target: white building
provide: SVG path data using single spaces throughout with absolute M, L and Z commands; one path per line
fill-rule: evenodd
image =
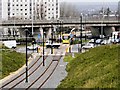
M 60 13 L 59 4 L 58 0 L 2 0 L 2 5 L 1 4 L 0 6 L 2 6 L 2 18 L 4 20 L 9 19 L 13 19 L 11 20 L 15 19 L 24 20 L 28 20 L 32 19 L 32 12 L 33 14 L 33 18 L 34 20 L 39 19 L 45 19 L 49 20 L 52 19 L 56 19 L 60 17 Z M 33 8 L 32 6 L 33 4 Z
M 41 17 L 44 19 L 50 20 L 51 19 L 56 19 L 60 17 L 60 8 L 58 0 L 42 0 L 41 2 L 42 4 L 41 5 L 42 11 L 41 9 L 42 14 L 41 12 Z

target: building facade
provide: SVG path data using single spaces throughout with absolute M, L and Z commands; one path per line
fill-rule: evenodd
M 60 17 L 60 13 L 59 6 L 60 8 L 58 0 L 2 0 L 2 2 L 0 6 L 3 6 L 1 7 L 5 10 L 2 10 L 2 19 L 14 20 L 18 19 L 16 20 L 33 20 L 31 19 L 38 20 L 44 19 L 48 20 L 52 19 L 56 19 Z

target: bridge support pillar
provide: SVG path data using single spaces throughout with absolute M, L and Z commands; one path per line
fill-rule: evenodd
M 39 29 L 41 37 L 42 39 L 43 37 L 43 28 L 41 26 Z
M 47 39 L 51 38 L 51 36 L 52 28 L 50 27 L 47 34 Z
M 115 29 L 112 27 L 104 27 L 104 31 L 106 36 L 111 36 L 111 34 Z
M 99 37 L 100 34 L 99 29 L 98 27 L 90 27 L 92 34 L 93 37 Z

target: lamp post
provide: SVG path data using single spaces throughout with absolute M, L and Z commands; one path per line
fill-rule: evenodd
M 51 21 L 51 30 L 52 28 L 51 36 L 51 40 L 52 38 L 51 43 L 51 54 L 53 54 L 53 26 Z
M 81 25 L 79 26 L 81 27 L 80 30 L 80 37 L 81 47 L 80 52 L 82 52 L 82 14 L 81 12 L 80 21 Z
M 44 57 L 44 44 L 45 40 L 44 42 L 45 32 L 43 30 L 43 66 L 45 66 Z
M 27 53 L 27 34 L 28 30 L 27 29 L 25 30 L 26 34 L 26 83 L 28 83 L 28 59 L 27 56 L 28 58 Z
M 103 25 L 102 25 L 104 21 L 104 9 L 103 7 L 102 17 L 101 28 L 101 37 L 103 40 Z

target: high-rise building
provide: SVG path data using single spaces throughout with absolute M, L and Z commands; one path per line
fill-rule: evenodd
M 60 17 L 59 3 L 58 0 L 2 0 L 2 4 L 4 5 L 0 5 L 1 6 L 3 6 L 1 7 L 5 9 L 3 10 L 2 11 L 2 17 L 3 15 L 2 19 L 10 19 L 15 20 L 13 19 L 24 20 L 31 20 L 33 18 L 34 20 L 39 19 L 39 20 L 41 19 L 45 19 L 49 20 L 52 19 L 56 19 Z
M 56 19 L 60 17 L 60 13 L 59 4 L 58 0 L 42 0 L 41 3 L 41 17 L 44 19 L 48 19 L 46 20 L 52 19 Z

